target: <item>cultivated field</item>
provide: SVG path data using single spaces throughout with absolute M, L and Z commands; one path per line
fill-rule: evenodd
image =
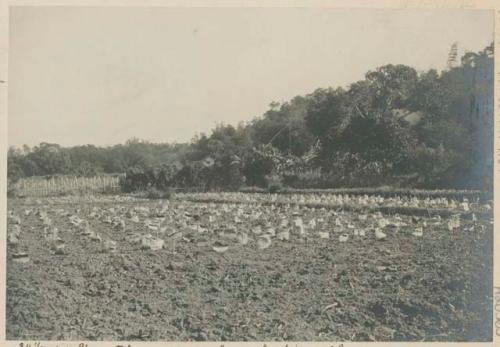
M 486 203 L 439 197 L 391 197 L 311 193 L 278 195 L 230 193 L 177 194 L 171 201 L 147 201 L 124 196 L 33 198 L 8 200 L 7 339 L 124 340 L 336 340 L 486 341 L 491 338 L 492 276 L 492 206 Z

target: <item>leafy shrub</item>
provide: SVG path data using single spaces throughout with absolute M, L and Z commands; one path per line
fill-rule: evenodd
M 142 168 L 137 167 L 129 168 L 126 172 L 124 176 L 120 178 L 120 186 L 123 192 L 129 193 L 131 192 L 144 191 L 150 188 L 154 188 L 160 190 L 165 190 L 171 186 L 178 171 L 177 168 L 171 165 L 164 165 L 160 167 Z
M 148 199 L 170 199 L 172 196 L 172 191 L 171 189 L 161 190 L 153 187 L 149 187 L 146 191 L 144 196 Z
M 269 193 L 273 194 L 276 193 L 280 192 L 283 188 L 284 187 L 280 184 L 278 183 L 274 183 L 270 185 L 268 189 Z
M 328 178 L 325 176 L 320 168 L 316 169 L 310 169 L 305 171 L 294 173 L 285 173 L 283 176 L 283 184 L 288 187 L 295 188 L 318 188 L 329 187 Z
M 267 176 L 271 174 L 276 168 L 276 164 L 273 159 L 274 151 L 260 146 L 258 150 L 254 150 L 250 152 L 243 167 L 242 171 L 245 176 L 246 180 L 246 184 L 252 186 L 265 187 L 269 185 L 268 181 Z
M 270 175 L 272 176 L 267 176 L 266 178 L 268 182 L 268 189 L 269 193 L 276 193 L 282 190 L 283 190 L 283 184 L 280 176 L 276 175 Z

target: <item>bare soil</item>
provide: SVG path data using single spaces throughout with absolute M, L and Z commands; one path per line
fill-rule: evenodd
M 490 220 L 478 220 L 471 232 L 472 221 L 462 221 L 460 228 L 449 231 L 445 219 L 438 225 L 429 216 L 412 223 L 411 216 L 401 216 L 409 227 L 386 231 L 387 239 L 377 240 L 356 212 L 345 212 L 342 216 L 359 228 L 367 228 L 365 238 L 350 237 L 344 244 L 339 241 L 332 221 L 330 240 L 317 237 L 300 238 L 292 233 L 290 241 L 274 239 L 270 248 L 259 250 L 251 239 L 248 245 L 232 244 L 225 253 L 216 253 L 210 243 L 219 236 L 216 231 L 199 232 L 185 230 L 175 244 L 165 235 L 166 247 L 158 251 L 144 250 L 126 240 L 124 230 L 117 230 L 99 220 L 88 217 L 95 205 L 101 209 L 116 208 L 120 216 L 140 203 L 53 203 L 29 204 L 23 199 L 9 201 L 8 209 L 22 218 L 19 246 L 7 248 L 7 339 L 78 340 L 176 340 L 258 341 L 283 340 L 306 341 L 492 341 L 492 225 Z M 117 253 L 103 251 L 102 244 L 79 234 L 65 215 L 54 213 L 58 209 L 89 219 L 92 228 L 105 238 L 115 240 L 118 246 Z M 54 254 L 44 236 L 42 221 L 34 214 L 38 210 L 47 211 L 65 244 L 64 254 Z M 168 212 L 188 220 L 199 214 L 204 224 L 207 204 L 172 202 Z M 298 212 L 305 221 L 314 218 L 335 218 L 334 212 L 302 208 Z M 31 261 L 23 263 L 13 261 L 12 254 L 20 251 L 28 253 Z M 278 218 L 287 211 L 272 211 L 266 219 L 278 227 Z M 425 221 L 428 225 L 422 237 L 414 237 L 411 232 Z M 152 211 L 157 211 L 158 202 L 140 202 Z M 244 221 L 239 227 L 252 235 L 250 222 Z M 134 230 L 147 233 L 145 226 L 138 222 Z M 222 212 L 221 219 L 232 220 L 234 214 Z M 34 210 L 28 217 L 23 214 L 26 209 Z M 170 224 L 168 233 L 179 226 Z

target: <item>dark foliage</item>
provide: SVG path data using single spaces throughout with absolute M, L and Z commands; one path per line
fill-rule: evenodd
M 263 116 L 247 124 L 217 126 L 210 135 L 199 134 L 188 144 L 154 144 L 132 139 L 125 144 L 104 148 L 91 145 L 63 148 L 56 144 L 41 143 L 38 147 L 18 149 L 10 148 L 8 154 L 8 175 L 10 180 L 28 176 L 63 174 L 90 176 L 106 173 L 127 173 L 121 184 L 126 192 L 153 188 L 161 191 L 171 187 L 210 189 L 238 189 L 243 186 L 255 186 L 269 189 L 277 183 L 296 188 L 313 188 L 375 186 L 385 185 L 427 188 L 459 188 L 492 190 L 493 172 L 493 45 L 480 52 L 464 54 L 460 65 L 441 72 L 433 70 L 419 73 L 413 68 L 402 65 L 386 65 L 367 73 L 364 79 L 344 88 L 319 89 L 308 95 L 296 97 L 282 104 L 273 102 Z

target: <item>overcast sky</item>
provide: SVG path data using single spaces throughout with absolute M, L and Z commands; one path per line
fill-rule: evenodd
M 285 101 L 295 96 L 309 93 L 320 87 L 345 86 L 362 78 L 367 71 L 388 63 L 410 65 L 420 70 L 445 68 L 448 53 L 453 42 L 459 42 L 459 52 L 481 50 L 493 40 L 493 12 L 470 10 L 361 10 L 268 8 L 252 9 L 155 8 L 13 7 L 10 14 L 9 95 L 8 139 L 10 145 L 33 145 L 43 142 L 58 143 L 65 146 L 80 144 L 113 145 L 134 137 L 155 142 L 189 141 L 196 132 L 209 133 L 218 121 L 235 125 L 240 121 L 248 121 L 266 111 L 271 101 Z

